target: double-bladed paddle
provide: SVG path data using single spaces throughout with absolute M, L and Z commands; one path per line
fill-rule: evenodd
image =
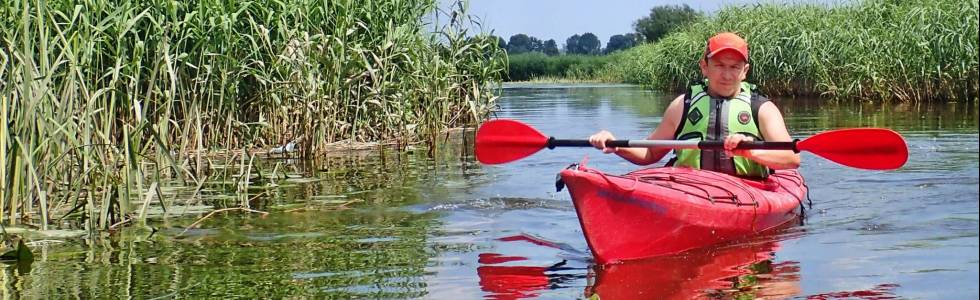
M 905 141 L 899 134 L 889 129 L 873 128 L 853 128 L 834 130 L 818 133 L 806 139 L 789 142 L 767 142 L 763 141 L 741 142 L 736 149 L 758 149 L 806 151 L 843 165 L 861 169 L 878 170 L 888 170 L 900 168 L 908 159 L 908 150 Z M 500 164 L 518 160 L 531 155 L 544 148 L 567 147 L 592 147 L 588 140 L 565 140 L 545 136 L 532 127 L 519 121 L 504 119 L 496 119 L 484 123 L 478 130 L 476 136 L 475 155 L 480 162 L 486 164 Z M 724 149 L 724 141 L 668 140 L 613 140 L 605 143 L 610 147 L 633 147 L 691 149 Z

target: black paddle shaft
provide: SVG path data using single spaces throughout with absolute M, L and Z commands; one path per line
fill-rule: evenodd
M 724 141 L 711 140 L 703 141 L 687 141 L 665 140 L 661 141 L 643 140 L 614 140 L 605 142 L 608 147 L 659 147 L 682 148 L 711 149 L 724 149 Z M 736 149 L 754 149 L 777 150 L 792 150 L 797 153 L 800 152 L 797 146 L 798 139 L 790 142 L 766 142 L 762 141 L 740 142 Z M 546 146 L 550 149 L 557 147 L 592 147 L 588 140 L 573 140 L 557 139 L 550 136 Z

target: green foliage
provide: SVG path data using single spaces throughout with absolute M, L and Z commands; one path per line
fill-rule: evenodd
M 594 55 L 599 54 L 601 47 L 598 37 L 591 33 L 588 32 L 581 35 L 576 34 L 568 38 L 565 45 L 567 54 L 571 54 Z
M 527 35 L 523 34 L 516 34 L 511 36 L 508 44 L 507 45 L 507 50 L 509 54 L 518 54 L 530 52 L 542 52 L 544 48 L 543 42 L 535 37 L 531 37 Z
M 611 36 L 604 51 L 606 54 L 614 52 L 631 48 L 638 44 L 636 37 L 639 35 L 635 34 L 627 34 L 625 35 L 615 35 Z
M 546 41 L 545 41 L 542 52 L 548 56 L 552 56 L 559 55 L 559 50 L 556 43 L 554 39 L 550 39 Z
M 866 0 L 850 6 L 829 7 L 802 4 L 788 6 L 771 4 L 723 8 L 716 16 L 694 23 L 668 35 L 658 42 L 630 49 L 601 72 L 607 76 L 664 90 L 678 90 L 692 80 L 700 77 L 697 61 L 701 57 L 707 38 L 720 31 L 734 31 L 745 37 L 750 45 L 751 70 L 748 80 L 759 84 L 770 95 L 818 94 L 842 98 L 910 101 L 959 100 L 977 101 L 978 89 L 978 2 L 965 0 L 913 1 L 892 1 Z
M 513 81 L 525 81 L 545 77 L 560 77 L 565 79 L 580 80 L 591 80 L 600 81 L 603 79 L 597 77 L 600 71 L 611 61 L 610 57 L 604 56 L 582 55 L 564 55 L 550 56 L 540 53 L 525 53 L 527 54 L 509 55 L 509 65 L 508 80 Z
M 649 42 L 656 42 L 672 31 L 683 26 L 699 20 L 704 17 L 702 13 L 694 10 L 685 4 L 680 6 L 674 5 L 664 5 L 653 7 L 650 11 L 649 15 L 638 20 L 634 24 L 634 30 L 638 33 L 644 36 L 645 40 Z
M 530 37 L 524 34 L 516 34 L 511 36 L 507 45 L 507 50 L 509 54 L 519 54 L 529 52 L 531 51 L 532 46 Z
M 158 1 L 121 1 L 13 0 L 0 5 L 0 124 L 0 186 L 0 219 L 12 223 L 25 220 L 43 229 L 50 223 L 51 211 L 81 211 L 90 228 L 106 228 L 135 214 L 130 199 L 152 199 L 148 181 L 170 176 L 201 182 L 207 171 L 202 158 L 211 149 L 249 149 L 297 140 L 305 156 L 312 156 L 336 141 L 406 140 L 432 139 L 444 129 L 483 120 L 495 103 L 490 82 L 498 81 L 507 63 L 496 38 L 468 33 L 469 22 L 461 3 L 453 6 L 446 21 L 435 20 L 436 33 L 422 21 L 436 9 L 434 0 L 382 1 Z M 248 174 L 242 174 L 243 187 L 247 188 Z M 250 160 L 242 155 L 243 167 Z

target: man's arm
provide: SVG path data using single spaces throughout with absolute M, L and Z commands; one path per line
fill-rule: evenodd
M 771 102 L 765 102 L 759 109 L 759 128 L 763 137 L 766 141 L 781 142 L 792 141 L 792 138 L 787 131 L 783 117 L 777 107 Z M 773 169 L 794 169 L 799 167 L 800 163 L 800 155 L 790 150 L 763 150 L 757 149 L 746 151 L 737 151 L 735 155 L 742 155 Z M 737 153 L 742 152 L 743 154 Z
M 672 140 L 682 117 L 684 103 L 684 96 L 682 95 L 675 98 L 668 106 L 664 113 L 662 121 L 652 133 L 646 138 L 650 140 Z M 617 148 L 615 151 L 616 154 L 633 163 L 639 165 L 649 165 L 657 162 L 663 158 L 672 149 L 666 148 Z

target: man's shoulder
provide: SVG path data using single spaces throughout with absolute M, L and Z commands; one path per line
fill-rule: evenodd
M 771 101 L 771 99 L 767 96 L 763 94 L 753 92 L 750 98 L 752 103 L 754 104 L 756 103 L 763 104 L 763 103 Z

